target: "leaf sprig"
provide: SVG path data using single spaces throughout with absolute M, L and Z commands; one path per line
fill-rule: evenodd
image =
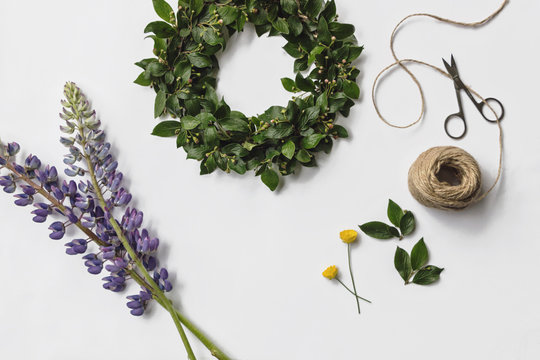
M 397 246 L 394 258 L 394 266 L 404 281 L 406 285 L 412 282 L 419 285 L 428 285 L 438 280 L 443 269 L 432 265 L 426 265 L 429 258 L 428 250 L 422 237 L 415 245 L 412 250 L 411 255 L 405 250 Z M 378 221 L 369 222 L 359 226 L 362 231 L 371 237 L 384 240 L 395 238 L 402 240 L 404 236 L 410 235 L 416 229 L 416 222 L 412 211 L 404 210 L 396 203 L 389 198 L 387 210 L 387 217 L 394 226 Z
M 429 258 L 428 250 L 422 237 L 415 245 L 412 250 L 410 256 L 407 251 L 397 246 L 394 258 L 394 266 L 404 281 L 406 285 L 412 282 L 419 285 L 428 285 L 433 283 L 439 279 L 441 272 L 445 269 L 430 265 L 426 265 Z
M 374 221 L 365 223 L 359 226 L 362 231 L 371 237 L 384 240 L 396 237 L 402 240 L 404 236 L 410 235 L 414 231 L 416 224 L 414 214 L 410 211 L 406 210 L 402 210 L 400 206 L 390 199 L 389 198 L 387 213 L 388 218 L 395 227 L 379 221 Z
M 347 117 L 359 94 L 359 88 L 355 81 L 360 71 L 351 63 L 362 53 L 363 47 L 355 45 L 354 26 L 337 22 L 335 0 L 179 0 L 177 12 L 164 0 L 153 0 L 155 11 L 163 21 L 153 21 L 144 30 L 154 42 L 154 57 L 135 63 L 144 70 L 134 82 L 140 85 L 152 87 L 156 93 L 154 117 L 168 115 L 179 120 L 167 120 L 160 123 L 153 130 L 154 135 L 164 137 L 176 137 L 176 145 L 185 149 L 188 158 L 201 161 L 200 175 L 212 173 L 218 168 L 226 172 L 233 171 L 242 175 L 252 169 L 273 192 L 279 184 L 279 175 L 289 175 L 299 166 L 316 166 L 315 154 L 322 151 L 329 154 L 334 139 L 348 137 L 347 129 L 335 123 L 338 112 Z M 284 50 L 294 58 L 295 79 L 281 78 L 284 89 L 296 94 L 286 106 L 272 106 L 262 114 L 249 117 L 238 111 L 232 111 L 225 101 L 216 94 L 217 54 L 224 49 L 229 38 L 233 33 L 242 31 L 246 23 L 253 23 L 258 35 L 281 36 L 287 40 Z M 307 77 L 300 73 L 308 70 Z

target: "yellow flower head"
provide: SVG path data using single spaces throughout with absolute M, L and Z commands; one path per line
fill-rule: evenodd
M 330 280 L 334 279 L 337 276 L 338 272 L 338 268 L 334 265 L 332 265 L 325 269 L 322 273 L 323 276 Z
M 343 242 L 349 244 L 353 242 L 357 239 L 358 233 L 354 230 L 344 230 L 340 232 L 340 237 Z

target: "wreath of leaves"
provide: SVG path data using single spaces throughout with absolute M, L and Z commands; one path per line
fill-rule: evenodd
M 184 147 L 187 157 L 201 161 L 201 175 L 211 173 L 218 168 L 226 172 L 235 171 L 241 175 L 252 169 L 272 191 L 278 186 L 279 176 L 293 173 L 298 164 L 309 167 L 316 165 L 315 154 L 321 151 L 330 153 L 334 139 L 348 137 L 347 129 L 334 123 L 338 113 L 347 116 L 359 95 L 359 88 L 355 81 L 360 72 L 351 63 L 361 54 L 363 47 L 355 45 L 354 26 L 337 22 L 335 1 L 313 0 L 179 0 L 176 13 L 165 0 L 153 0 L 154 9 L 164 21 L 151 22 L 144 30 L 154 41 L 154 53 L 158 58 L 145 59 L 135 64 L 145 69 L 134 82 L 140 85 L 153 87 L 156 93 L 155 106 L 155 118 L 169 114 L 174 119 L 161 122 L 153 130 L 154 135 L 165 137 L 175 136 L 177 147 Z M 257 35 L 282 36 L 287 40 L 284 50 L 295 59 L 294 64 L 295 79 L 281 78 L 283 88 L 295 94 L 285 107 L 273 106 L 260 115 L 248 117 L 238 111 L 232 111 L 223 99 L 219 99 L 215 91 L 218 66 L 217 53 L 225 49 L 227 41 L 232 34 L 243 29 L 247 22 L 254 24 Z M 306 77 L 301 74 L 306 70 L 310 71 Z

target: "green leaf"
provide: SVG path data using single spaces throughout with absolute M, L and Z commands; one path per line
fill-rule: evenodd
M 298 127 L 303 130 L 312 122 L 317 119 L 320 113 L 320 108 L 317 106 L 312 106 L 302 111 L 301 115 L 300 115 Z
M 316 107 L 317 105 L 320 109 L 320 113 L 325 113 L 328 106 L 328 99 L 327 94 L 328 93 L 324 92 L 320 95 L 319 95 L 316 101 Z
M 273 27 L 279 32 L 283 34 L 289 34 L 289 26 L 287 22 L 284 18 L 277 18 L 272 24 Z
M 262 173 L 261 178 L 262 182 L 272 191 L 274 191 L 277 187 L 279 183 L 279 177 L 277 173 L 273 170 L 271 169 L 267 169 Z
M 314 148 L 318 145 L 320 141 L 326 137 L 326 135 L 322 134 L 312 134 L 308 136 L 307 136 L 302 139 L 302 147 L 306 149 L 310 149 Z
M 152 76 L 156 77 L 160 77 L 164 75 L 168 70 L 168 68 L 164 65 L 158 62 L 153 62 L 148 65 L 146 71 Z
M 187 141 L 187 133 L 184 131 L 183 131 L 179 133 L 177 137 L 176 144 L 177 148 L 179 148 L 185 145 L 186 145 Z
M 228 165 L 230 169 L 241 175 L 246 173 L 247 169 L 246 167 L 246 163 L 243 160 L 239 159 L 229 159 L 228 161 Z
M 197 114 L 196 117 L 201 123 L 205 127 L 206 127 L 211 123 L 215 122 L 216 120 L 216 118 L 211 113 L 205 112 L 204 112 Z
M 166 95 L 166 93 L 162 90 L 161 90 L 157 93 L 154 106 L 154 117 L 157 118 L 162 114 L 165 108 L 166 100 L 167 100 Z
M 374 222 L 369 222 L 359 226 L 361 230 L 369 236 L 378 239 L 386 240 L 395 237 L 395 232 L 397 229 L 393 228 L 395 231 L 388 225 L 384 223 L 376 221 L 372 221 Z
M 289 140 L 283 145 L 281 149 L 281 153 L 287 158 L 290 160 L 293 158 L 296 148 L 296 147 L 293 141 L 291 140 Z
M 319 20 L 317 31 L 318 35 L 317 39 L 321 42 L 327 44 L 331 43 L 331 35 L 328 28 L 328 24 L 325 18 L 321 17 Z
M 305 78 L 299 73 L 297 73 L 295 82 L 297 87 L 298 88 L 303 91 L 310 92 L 314 90 L 315 86 L 313 82 L 309 79 Z
M 321 12 L 320 16 L 325 18 L 328 21 L 330 21 L 334 19 L 336 15 L 336 8 L 335 1 L 333 0 L 327 2 L 325 7 L 323 11 Z
M 290 32 L 292 35 L 297 36 L 301 34 L 303 30 L 303 26 L 301 22 L 297 16 L 295 15 L 291 15 L 287 20 L 289 26 Z
M 217 145 L 218 135 L 217 131 L 215 127 L 212 126 L 205 129 L 203 137 L 206 145 L 210 147 Z
M 356 82 L 348 80 L 344 80 L 343 84 L 343 88 L 345 95 L 346 95 L 350 98 L 354 99 L 358 99 L 360 94 L 360 90 Z
M 343 126 L 339 125 L 334 125 L 333 127 L 333 131 L 338 137 L 343 138 L 348 138 L 349 135 L 348 132 Z
M 181 119 L 182 127 L 185 130 L 190 130 L 194 129 L 201 123 L 200 120 L 195 117 L 188 115 L 186 115 Z
M 202 68 L 209 67 L 212 63 L 211 59 L 207 56 L 196 52 L 186 55 L 191 63 L 195 66 L 199 68 Z
M 153 130 L 151 134 L 157 136 L 162 137 L 168 137 L 177 135 L 181 127 L 181 123 L 177 121 L 163 121 L 156 125 Z
M 306 2 L 305 10 L 306 14 L 312 19 L 317 17 L 317 16 L 320 12 L 322 8 L 323 2 L 323 0 L 310 0 Z
M 345 24 L 336 22 L 331 22 L 329 25 L 329 29 L 332 34 L 339 40 L 345 39 L 346 38 L 354 34 L 355 29 L 353 25 L 349 24 Z
M 236 7 L 230 6 L 226 5 L 228 6 L 221 6 L 218 8 L 218 12 L 223 21 L 223 25 L 228 25 L 232 23 L 238 18 L 240 13 L 239 11 Z
M 151 79 L 147 79 L 145 75 L 145 72 L 142 72 L 137 78 L 134 82 L 135 83 L 142 86 L 148 86 L 152 84 Z
M 249 131 L 249 127 L 247 123 L 244 120 L 232 118 L 219 123 L 223 126 L 222 127 L 229 131 L 243 132 L 247 132 Z
M 288 136 L 292 134 L 293 130 L 292 125 L 289 123 L 279 123 L 279 124 L 269 127 L 264 133 L 265 137 L 269 139 L 281 139 Z
M 312 64 L 315 60 L 317 55 L 321 54 L 325 49 L 325 47 L 323 46 L 317 46 L 313 48 L 309 54 L 308 59 L 308 66 Z
M 300 149 L 297 153 L 295 157 L 296 157 L 296 159 L 302 163 L 308 163 L 311 161 L 311 157 L 310 153 L 306 150 L 304 149 Z
M 190 146 L 185 146 L 184 149 L 186 150 L 188 159 L 202 160 L 205 156 L 209 149 L 205 146 L 198 146 L 192 145 Z
M 428 250 L 426 246 L 423 238 L 422 238 L 415 244 L 411 252 L 411 261 L 412 267 L 414 270 L 418 270 L 424 266 L 427 263 L 428 259 Z
M 288 54 L 294 58 L 302 58 L 304 54 L 299 48 L 298 45 L 289 42 L 284 46 L 283 47 L 283 48 Z
M 214 156 L 212 155 L 208 157 L 204 163 L 204 165 L 207 171 L 206 173 L 209 174 L 213 172 L 217 168 L 217 164 Z
M 202 10 L 204 6 L 204 0 L 189 0 L 189 6 L 191 10 L 193 10 L 195 15 L 198 15 Z
M 412 272 L 411 260 L 409 255 L 406 251 L 399 247 L 397 247 L 395 252 L 394 263 L 396 269 L 406 284 L 408 283 Z
M 228 155 L 236 155 L 242 157 L 247 156 L 250 152 L 241 145 L 237 143 L 230 143 L 222 148 L 222 152 Z
M 280 0 L 280 3 L 283 10 L 289 14 L 294 14 L 296 13 L 298 9 L 297 4 L 295 0 Z
M 206 43 L 213 46 L 218 44 L 222 41 L 221 39 L 215 30 L 211 28 L 207 28 L 203 31 L 202 36 L 203 38 Z
M 167 23 L 162 21 L 155 21 L 157 22 L 152 22 L 148 24 L 144 30 L 145 33 L 152 32 L 158 37 L 161 38 L 169 38 L 175 35 L 176 34 L 176 30 Z
M 184 60 L 177 63 L 174 70 L 174 75 L 177 77 L 181 77 L 182 81 L 187 82 L 191 76 L 191 63 L 185 60 Z
M 402 217 L 403 217 L 404 213 L 400 206 L 390 199 L 389 199 L 387 211 L 388 218 L 391 222 L 394 225 L 398 227 L 400 226 L 400 222 Z
M 158 15 L 160 17 L 164 20 L 170 23 L 174 23 L 175 15 L 174 17 L 174 12 L 172 8 L 166 1 L 162 0 L 152 0 L 154 9 Z
M 287 91 L 292 92 L 294 93 L 300 91 L 296 88 L 295 81 L 289 78 L 285 77 L 280 79 L 283 86 Z
M 440 274 L 445 268 L 439 268 L 435 266 L 428 265 L 417 272 L 413 279 L 413 283 L 420 285 L 429 285 L 440 279 Z
M 406 211 L 400 222 L 400 229 L 403 236 L 406 236 L 410 234 L 414 231 L 415 227 L 415 219 L 413 213 L 409 211 Z
M 362 52 L 364 48 L 363 47 L 355 46 L 350 46 L 349 49 L 349 54 L 347 60 L 350 62 L 354 61 L 355 59 L 359 57 Z

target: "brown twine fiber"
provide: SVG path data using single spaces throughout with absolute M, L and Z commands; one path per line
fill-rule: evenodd
M 461 210 L 465 208 L 475 201 L 481 189 L 481 173 L 477 162 L 469 153 L 458 147 L 444 146 L 430 148 L 420 155 L 410 168 L 408 180 L 409 189 L 414 198 L 425 206 L 441 209 Z
M 483 97 L 470 87 L 466 85 L 467 89 L 481 100 L 495 115 L 499 133 L 499 155 L 497 176 L 490 188 L 481 195 L 481 174 L 477 162 L 469 153 L 457 147 L 450 146 L 434 147 L 422 153 L 410 168 L 408 182 L 410 191 L 414 198 L 425 206 L 442 209 L 450 209 L 459 210 L 483 199 L 492 191 L 500 179 L 502 172 L 503 140 L 502 129 L 498 116 L 495 111 Z M 479 27 L 489 22 L 501 12 L 510 0 L 504 0 L 497 10 L 481 21 L 467 23 L 444 18 L 436 15 L 425 13 L 417 13 L 408 15 L 397 24 L 392 32 L 390 40 L 390 49 L 395 62 L 382 69 L 375 79 L 372 88 L 372 99 L 374 107 L 380 119 L 389 126 L 396 128 L 408 128 L 416 124 L 423 118 L 425 111 L 425 99 L 423 89 L 418 79 L 408 68 L 405 63 L 413 63 L 423 65 L 432 69 L 452 80 L 451 75 L 437 66 L 415 59 L 399 59 L 394 49 L 394 41 L 398 28 L 407 20 L 414 17 L 428 17 L 444 23 L 467 27 Z M 411 123 L 402 126 L 393 124 L 386 120 L 378 107 L 375 94 L 378 82 L 383 75 L 397 65 L 406 72 L 417 86 L 421 100 L 421 110 L 417 119 Z M 442 176 L 441 171 L 452 175 L 453 181 L 449 181 Z

